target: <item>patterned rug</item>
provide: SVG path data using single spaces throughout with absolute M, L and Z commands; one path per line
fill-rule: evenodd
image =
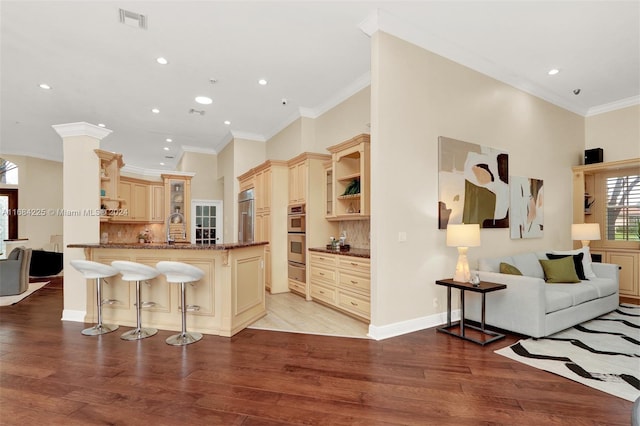
M 45 282 L 29 283 L 29 287 L 27 291 L 17 295 L 5 296 L 0 296 L 0 306 L 7 306 L 15 304 L 19 302 L 44 286 L 50 282 L 45 280 Z
M 640 395 L 640 305 L 621 304 L 615 311 L 544 338 L 532 338 L 520 341 L 508 347 L 495 351 L 499 354 L 534 367 L 553 373 L 630 401 L 636 400 Z

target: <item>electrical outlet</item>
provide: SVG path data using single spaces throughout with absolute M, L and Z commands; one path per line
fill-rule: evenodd
M 407 233 L 403 231 L 402 231 L 398 233 L 398 241 L 401 242 L 406 242 L 407 238 Z
M 433 300 L 433 306 L 434 308 L 438 308 L 439 306 L 439 301 L 437 297 L 436 296 Z

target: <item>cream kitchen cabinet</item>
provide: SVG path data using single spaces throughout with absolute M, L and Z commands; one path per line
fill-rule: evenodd
M 161 176 L 164 182 L 165 214 L 167 220 L 172 219 L 169 225 L 169 234 L 174 241 L 181 242 L 189 241 L 190 237 L 191 203 L 191 183 L 192 175 L 177 175 L 163 174 Z
M 310 294 L 312 299 L 362 320 L 370 320 L 370 259 L 340 254 L 329 254 L 310 251 L 308 252 L 310 276 Z
M 289 291 L 288 281 L 287 247 L 287 235 L 286 222 L 288 198 L 288 164 L 283 161 L 277 161 L 269 160 L 249 170 L 238 177 L 241 190 L 254 188 L 255 206 L 254 241 L 264 241 L 269 242 L 265 249 L 265 287 L 273 294 Z
M 306 160 L 292 160 L 296 162 L 289 165 L 289 204 L 305 204 L 306 202 L 307 169 L 307 165 Z
M 619 265 L 619 291 L 621 302 L 631 302 L 636 304 L 640 303 L 640 253 L 636 251 L 619 249 L 621 250 L 608 249 L 604 250 L 598 249 L 591 249 L 592 256 L 598 254 L 602 257 L 602 262 Z
M 164 185 L 160 184 L 150 184 L 150 205 L 149 209 L 150 213 L 150 222 L 159 223 L 164 223 L 165 217 L 165 207 L 164 196 L 165 190 Z
M 120 201 L 120 214 L 114 215 L 110 220 L 120 222 L 149 222 L 150 218 L 150 188 L 147 181 L 126 177 L 121 177 L 118 186 L 118 194 Z
M 331 190 L 335 203 L 332 207 L 333 213 L 327 216 L 327 220 L 358 220 L 369 219 L 370 215 L 370 138 L 368 134 L 361 134 L 351 139 L 328 148 L 332 155 L 332 167 L 331 172 L 333 183 Z

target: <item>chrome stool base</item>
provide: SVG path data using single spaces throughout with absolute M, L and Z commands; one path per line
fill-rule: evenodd
M 119 327 L 118 325 L 106 324 L 102 324 L 100 325 L 96 325 L 92 327 L 82 330 L 81 334 L 88 336 L 95 336 L 110 333 L 118 329 Z
M 122 340 L 132 341 L 139 340 L 155 335 L 158 331 L 158 330 L 154 328 L 137 328 L 124 333 L 120 336 Z
M 188 333 L 183 333 L 171 336 L 166 339 L 166 343 L 170 345 L 177 346 L 182 346 L 194 343 L 200 340 L 204 336 L 200 333 L 194 332 L 186 332 Z

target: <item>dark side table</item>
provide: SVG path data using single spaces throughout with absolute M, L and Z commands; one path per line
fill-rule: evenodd
M 442 280 L 437 280 L 435 284 L 447 287 L 447 324 L 443 327 L 437 328 L 437 331 L 461 338 L 484 346 L 484 345 L 505 337 L 505 335 L 485 329 L 485 305 L 486 293 L 492 292 L 506 288 L 507 285 L 482 281 L 477 285 L 469 283 L 455 281 L 452 279 L 444 279 Z M 482 306 L 481 323 L 480 327 L 465 323 L 465 290 L 482 294 Z M 452 323 L 451 318 L 451 288 L 456 288 L 460 290 L 461 310 L 460 322 Z M 465 328 L 470 328 L 478 331 L 487 336 L 491 336 L 490 338 L 481 340 L 465 335 Z M 459 326 L 459 331 L 454 330 Z

